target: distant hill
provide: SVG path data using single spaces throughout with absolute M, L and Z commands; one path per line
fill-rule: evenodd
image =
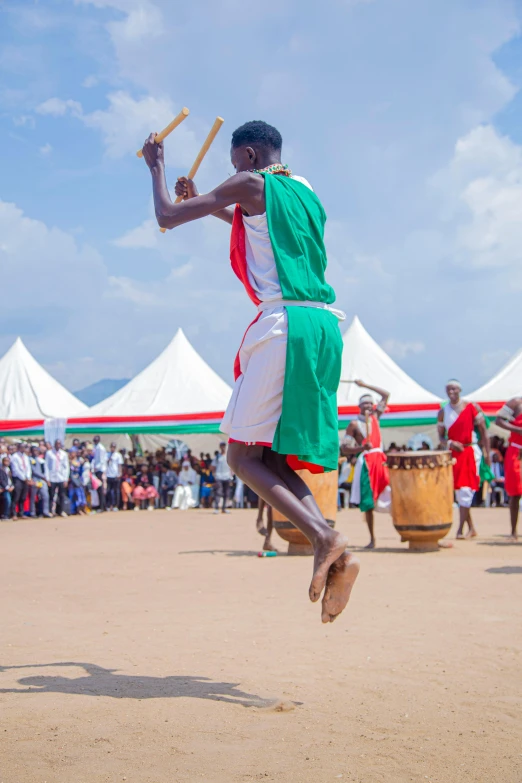
M 92 406 L 105 399 L 117 391 L 130 381 L 128 379 L 102 379 L 78 391 L 74 392 L 75 396 L 87 405 Z

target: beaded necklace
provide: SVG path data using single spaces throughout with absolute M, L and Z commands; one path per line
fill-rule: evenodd
M 261 169 L 256 169 L 248 170 L 253 173 L 257 173 L 259 174 L 263 173 L 274 174 L 282 174 L 280 175 L 291 177 L 292 173 L 288 166 L 280 163 L 276 163 Z

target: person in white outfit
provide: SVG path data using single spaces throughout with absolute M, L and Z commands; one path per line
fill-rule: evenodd
M 56 514 L 60 514 L 64 517 L 68 516 L 65 511 L 64 504 L 67 486 L 69 481 L 70 469 L 69 458 L 67 452 L 63 450 L 61 441 L 56 439 L 54 448 L 47 451 L 45 458 L 45 462 L 47 467 L 50 483 L 49 501 L 51 513 L 53 508 L 53 504 L 56 493 L 58 494 L 56 509 Z
M 178 477 L 178 482 L 174 494 L 171 508 L 175 509 L 179 509 L 183 511 L 192 508 L 196 505 L 191 488 L 196 482 L 196 472 L 191 466 L 190 462 L 184 461 Z

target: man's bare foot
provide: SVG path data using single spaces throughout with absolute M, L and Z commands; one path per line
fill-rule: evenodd
M 272 544 L 269 540 L 265 539 L 263 546 L 263 551 L 275 551 L 273 552 L 279 551 Z
M 262 518 L 257 518 L 256 521 L 256 529 L 258 533 L 264 537 L 267 535 L 267 531 L 266 527 L 264 527 Z
M 507 539 L 508 543 L 517 543 L 519 539 L 518 536 L 518 534 L 510 534 Z
M 464 534 L 460 532 L 458 532 L 456 536 L 456 539 L 460 540 L 464 540 L 466 538 Z
M 345 536 L 340 533 L 331 530 L 329 537 L 322 542 L 316 545 L 314 552 L 314 571 L 309 590 L 310 601 L 315 602 L 319 599 L 326 584 L 329 568 L 341 555 L 346 549 L 348 542 Z
M 477 537 L 477 533 L 475 529 L 469 530 L 465 537 L 467 539 L 469 539 Z
M 333 622 L 339 614 L 343 611 L 347 604 L 354 584 L 359 572 L 360 566 L 359 560 L 353 555 L 345 551 L 331 566 L 328 573 L 327 581 L 322 604 L 322 614 L 321 618 L 323 623 Z
M 374 539 L 373 539 L 369 542 L 370 543 L 363 548 L 367 549 L 371 549 L 369 550 L 375 549 L 376 545 L 376 543 Z

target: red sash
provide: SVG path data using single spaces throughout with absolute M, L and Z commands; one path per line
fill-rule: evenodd
M 366 437 L 363 441 L 363 445 L 369 442 L 372 448 L 382 448 L 382 439 L 379 421 L 378 417 L 373 413 L 369 418 L 369 426 L 370 432 L 368 441 L 368 432 Z
M 243 284 L 249 297 L 257 307 L 260 303 L 259 297 L 257 297 L 248 277 L 248 270 L 246 258 L 246 239 L 242 211 L 240 205 L 236 204 L 232 226 L 230 246 L 230 257 L 232 269 L 238 278 Z
M 471 444 L 474 430 L 474 422 L 478 412 L 473 403 L 468 403 L 456 420 L 449 428 L 447 435 L 449 440 L 455 440 L 465 445 L 464 451 L 460 452 L 452 450 L 452 456 L 456 462 L 453 466 L 454 488 L 457 489 L 465 487 L 470 488 L 475 491 L 479 489 L 480 483 L 475 460 L 475 455 L 474 450 Z
M 382 439 L 379 421 L 378 417 L 373 413 L 369 418 L 370 434 L 362 441 L 371 445 L 372 449 L 381 449 L 379 452 L 375 451 L 370 453 L 366 453 L 364 458 L 368 469 L 370 484 L 375 503 L 380 495 L 389 484 L 389 474 L 386 462 L 386 455 L 382 452 Z

